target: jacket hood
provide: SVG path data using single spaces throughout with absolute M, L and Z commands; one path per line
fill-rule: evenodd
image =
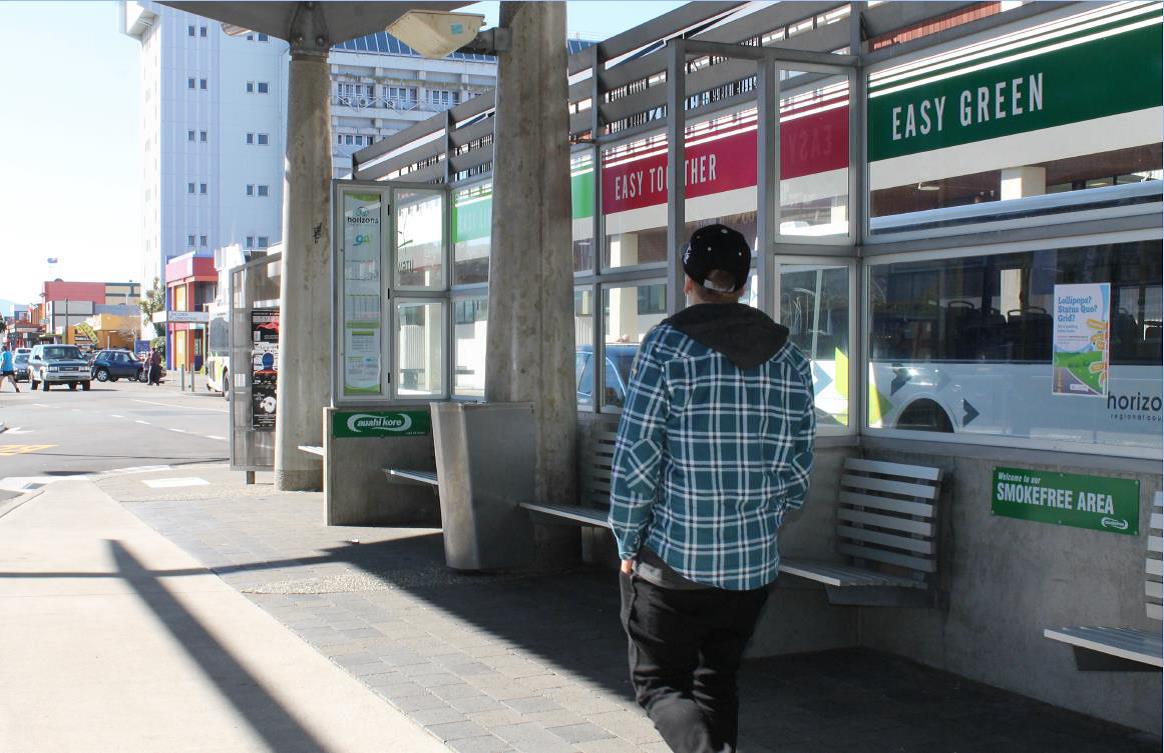
M 789 332 L 787 328 L 774 322 L 769 316 L 753 307 L 738 303 L 724 304 L 698 304 L 690 306 L 663 322 L 677 329 L 701 344 L 722 354 L 740 369 L 749 369 L 757 366 L 772 358 L 787 343 Z

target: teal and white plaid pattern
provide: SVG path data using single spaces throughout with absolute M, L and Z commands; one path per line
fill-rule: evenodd
M 635 360 L 613 455 L 610 520 L 621 559 L 632 558 L 644 542 L 681 575 L 693 581 L 730 590 L 756 589 L 776 580 L 779 565 L 777 533 L 787 509 L 802 507 L 812 465 L 815 422 L 811 369 L 807 357 L 788 342 L 770 360 L 752 369 L 740 370 L 724 356 L 664 322 L 646 335 Z

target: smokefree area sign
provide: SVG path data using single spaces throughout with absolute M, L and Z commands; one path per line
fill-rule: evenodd
M 1133 536 L 1138 535 L 1140 483 L 1134 480 L 1003 467 L 995 467 L 992 481 L 992 513 L 997 515 L 1020 519 L 1104 531 Z

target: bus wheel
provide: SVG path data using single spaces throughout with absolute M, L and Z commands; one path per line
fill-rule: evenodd
M 953 425 L 945 411 L 935 402 L 931 400 L 919 400 L 908 407 L 897 421 L 895 428 L 904 430 L 925 431 L 944 433 L 953 433 Z

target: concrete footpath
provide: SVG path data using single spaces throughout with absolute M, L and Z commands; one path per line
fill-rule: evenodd
M 322 494 L 276 492 L 268 482 L 248 485 L 223 465 L 191 465 L 104 473 L 88 482 L 55 482 L 17 508 L 0 501 L 0 753 L 158 753 L 260 751 L 319 753 L 374 750 L 390 753 L 667 753 L 667 748 L 631 697 L 614 572 L 592 567 L 473 575 L 445 568 L 440 529 L 329 527 L 322 524 Z M 748 660 L 741 673 L 741 753 L 1160 753 L 1160 738 L 1104 723 L 882 653 L 856 649 Z M 394 488 L 387 484 L 368 493 L 389 496 Z
M 31 495 L 0 504 L 0 752 L 11 753 L 181 753 L 186 751 L 308 753 L 392 751 L 446 752 L 443 745 L 192 558 L 146 525 L 90 482 L 59 482 Z

